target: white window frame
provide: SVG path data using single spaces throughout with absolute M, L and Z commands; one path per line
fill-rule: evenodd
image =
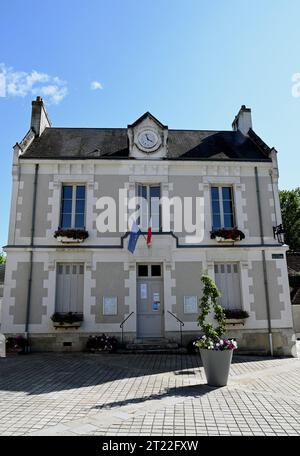
M 225 227 L 224 220 L 224 212 L 223 201 L 222 188 L 231 188 L 232 203 L 233 225 L 233 229 L 236 225 L 236 220 L 237 220 L 236 216 L 235 205 L 234 190 L 234 186 L 230 184 L 223 184 L 217 183 L 219 184 L 211 184 L 210 187 L 210 197 L 211 215 L 212 229 L 213 227 L 213 208 L 212 189 L 213 187 L 218 188 L 219 195 L 220 215 L 221 221 L 221 225 L 220 229 Z
M 241 263 L 238 261 L 215 261 L 214 264 L 214 274 L 216 274 L 215 268 L 217 267 L 221 267 L 221 265 L 224 265 L 225 269 L 227 269 L 227 265 L 229 265 L 234 268 L 235 265 L 237 267 L 237 271 L 233 273 L 239 274 L 238 275 L 239 279 L 239 287 L 238 292 L 239 290 L 240 303 L 240 307 L 237 308 L 240 310 L 244 310 L 244 301 L 242 283 L 242 274 Z M 226 270 L 221 274 L 228 274 L 227 270 Z M 230 309 L 230 307 L 225 307 L 225 309 Z
M 68 186 L 72 187 L 72 197 L 71 218 L 71 226 L 68 228 L 64 228 L 67 229 L 75 229 L 75 225 L 76 207 L 76 188 L 80 186 L 85 187 L 85 197 L 84 218 L 84 225 L 81 227 L 76 228 L 77 229 L 85 228 L 86 224 L 86 210 L 87 190 L 87 186 L 85 182 L 62 182 L 61 187 L 61 196 L 60 207 L 59 222 L 59 226 L 64 229 L 61 224 L 62 224 L 62 217 L 63 191 L 63 187 Z
M 73 262 L 65 261 L 58 261 L 56 264 L 56 273 L 55 294 L 55 312 L 59 312 L 60 314 L 61 310 L 58 307 L 58 276 L 60 275 L 64 275 L 59 272 L 60 268 L 65 269 L 63 268 L 69 267 L 69 274 L 71 275 L 73 274 L 72 270 L 73 266 L 79 266 L 79 274 L 83 276 L 83 284 L 82 305 L 82 311 L 78 313 L 83 314 L 84 312 L 84 292 L 85 270 L 85 265 L 84 261 L 78 261 Z M 72 303 L 70 298 L 70 304 L 69 311 L 72 312 L 77 312 L 72 307 Z
M 136 196 L 139 197 L 139 186 L 146 187 L 147 194 L 146 196 L 147 204 L 149 209 L 147 219 L 148 226 L 147 227 L 141 226 L 142 230 L 144 229 L 147 230 L 148 228 L 151 217 L 151 209 L 150 188 L 153 187 L 159 187 L 160 191 L 160 199 L 162 192 L 161 185 L 162 184 L 158 183 L 137 182 L 136 183 Z M 153 227 L 153 224 L 152 227 L 152 231 L 155 232 L 160 232 L 161 230 L 162 217 L 161 210 L 161 206 L 159 203 L 159 227 Z
M 148 278 L 158 279 L 163 277 L 163 265 L 160 263 L 138 263 L 137 266 L 136 270 L 137 272 L 137 278 L 142 279 L 150 279 Z M 147 276 L 141 276 L 138 274 L 138 270 L 139 266 L 147 266 Z M 154 266 L 160 266 L 160 274 L 159 276 L 153 275 L 151 273 L 151 267 Z

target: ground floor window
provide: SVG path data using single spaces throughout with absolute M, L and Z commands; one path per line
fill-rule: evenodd
M 84 278 L 84 265 L 81 263 L 59 263 L 57 266 L 56 297 L 56 312 L 66 313 L 69 312 L 83 313 L 83 300 Z
M 238 263 L 215 263 L 214 267 L 215 277 L 215 281 L 218 288 L 221 293 L 220 303 L 224 308 L 229 309 L 242 309 L 241 295 L 240 278 L 239 267 Z

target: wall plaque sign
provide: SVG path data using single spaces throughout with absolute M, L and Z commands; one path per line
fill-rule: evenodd
M 184 296 L 184 313 L 187 314 L 193 314 L 197 313 L 197 296 Z
M 141 283 L 140 286 L 140 295 L 141 299 L 147 299 L 147 284 L 145 283 Z
M 117 297 L 115 296 L 110 297 L 104 296 L 103 299 L 103 315 L 117 315 Z

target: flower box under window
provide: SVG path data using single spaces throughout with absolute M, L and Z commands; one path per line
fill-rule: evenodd
M 84 241 L 88 236 L 88 232 L 86 230 L 82 229 L 65 229 L 59 228 L 56 232 L 55 230 L 54 236 L 59 242 L 66 243 L 80 243 Z
M 83 319 L 83 314 L 81 313 L 70 312 L 66 313 L 61 313 L 57 312 L 52 315 L 51 320 L 53 321 L 53 325 L 55 329 L 60 328 L 73 328 L 77 329 L 81 326 Z
M 228 229 L 223 228 L 221 229 L 211 231 L 211 239 L 215 239 L 218 242 L 223 242 L 234 243 L 234 242 L 243 240 L 245 237 L 244 233 L 236 228 Z
M 249 316 L 248 312 L 242 309 L 225 309 L 226 321 L 226 326 L 231 328 L 235 328 L 237 329 L 242 327 L 245 325 L 245 321 Z

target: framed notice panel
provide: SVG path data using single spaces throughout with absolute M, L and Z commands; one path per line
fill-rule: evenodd
M 197 301 L 198 301 L 198 297 L 196 296 L 184 296 L 184 313 L 187 314 L 196 314 L 198 310 Z
M 140 295 L 141 299 L 147 299 L 147 283 L 141 283 L 140 286 Z
M 117 297 L 115 296 L 109 296 L 111 297 L 104 296 L 103 299 L 103 315 L 117 315 Z

